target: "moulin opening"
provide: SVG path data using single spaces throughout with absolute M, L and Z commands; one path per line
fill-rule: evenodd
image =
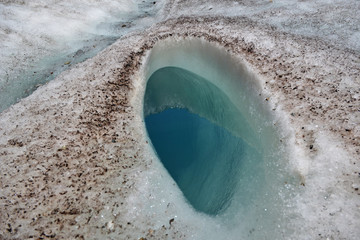
M 143 82 L 139 109 L 142 113 L 145 128 L 147 133 L 146 140 L 150 140 L 149 157 L 156 156 L 152 187 L 151 199 L 149 203 L 149 210 L 151 214 L 156 210 L 162 212 L 170 207 L 179 208 L 177 214 L 187 218 L 182 212 L 193 213 L 192 217 L 199 216 L 204 221 L 211 219 L 224 227 L 221 236 L 225 234 L 250 239 L 279 238 L 291 228 L 283 227 L 288 221 L 288 201 L 298 183 L 298 178 L 292 173 L 284 141 L 280 141 L 278 120 L 262 93 L 261 80 L 254 74 L 243 60 L 236 58 L 225 49 L 198 39 L 184 39 L 180 40 L 168 39 L 155 44 L 147 57 L 140 76 Z M 207 234 L 213 230 L 206 229 Z

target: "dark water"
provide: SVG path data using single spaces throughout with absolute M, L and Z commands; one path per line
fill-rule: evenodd
M 216 214 L 227 207 L 229 204 L 235 189 L 242 160 L 247 153 L 249 146 L 241 139 L 234 136 L 228 131 L 203 118 L 184 109 L 176 108 L 168 109 L 160 113 L 151 115 L 145 118 L 146 125 L 148 132 L 156 151 L 162 162 L 180 188 L 187 199 L 196 210 L 210 214 Z

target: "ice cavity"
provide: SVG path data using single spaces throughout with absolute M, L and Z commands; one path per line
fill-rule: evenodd
M 289 200 L 299 183 L 299 179 L 288 169 L 286 148 L 281 143 L 277 130 L 274 126 L 275 119 L 260 96 L 261 83 L 242 60 L 235 58 L 224 49 L 201 40 L 192 39 L 188 40 L 173 40 L 162 41 L 156 45 L 148 56 L 141 72 L 138 76 L 137 97 L 133 100 L 139 103 L 137 111 L 144 118 L 137 121 L 143 126 L 144 138 L 151 142 L 147 135 L 143 120 L 147 116 L 161 112 L 170 107 L 183 107 L 219 126 L 241 139 L 244 145 L 249 145 L 254 149 L 249 156 L 238 159 L 241 164 L 234 164 L 235 172 L 224 171 L 223 167 L 216 168 L 209 176 L 213 177 L 217 176 L 220 181 L 210 181 L 214 191 L 223 188 L 230 187 L 230 193 L 224 199 L 227 205 L 209 211 L 200 208 L 183 192 L 177 187 L 182 184 L 171 179 L 171 170 L 167 171 L 150 143 L 147 152 L 153 166 L 142 180 L 144 181 L 141 195 L 150 197 L 144 203 L 134 203 L 134 208 L 143 210 L 136 213 L 149 215 L 161 224 L 168 215 L 174 216 L 177 222 L 194 227 L 182 230 L 189 233 L 195 239 L 212 239 L 239 238 L 248 239 L 271 238 L 276 239 L 291 232 L 291 227 L 288 220 L 290 216 L 289 212 L 292 206 Z M 171 83 L 174 71 L 179 75 L 185 76 L 186 80 L 180 83 L 176 83 L 172 90 Z M 199 88 L 189 84 L 194 76 L 204 82 Z M 156 96 L 148 98 L 146 92 L 150 88 Z M 206 107 L 205 101 L 215 101 L 210 107 Z M 151 83 L 154 76 L 160 77 L 160 81 Z M 225 161 L 227 156 L 221 156 L 216 160 Z M 205 99 L 196 100 L 199 95 L 204 95 Z M 210 88 L 217 88 L 220 92 L 213 92 Z M 205 160 L 200 164 L 214 164 Z M 203 172 L 199 171 L 198 174 L 208 174 Z M 237 120 L 240 127 L 236 127 Z M 204 215 L 200 212 L 206 213 L 211 215 Z M 227 179 L 223 183 L 221 179 Z M 175 98 L 170 99 L 171 95 Z

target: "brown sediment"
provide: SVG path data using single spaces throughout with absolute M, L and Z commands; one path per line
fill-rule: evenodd
M 273 27 L 259 24 L 244 17 L 225 18 L 207 17 L 199 18 L 183 17 L 160 23 L 145 32 L 131 35 L 121 39 L 95 57 L 62 74 L 54 81 L 38 89 L 34 94 L 0 114 L 0 185 L 0 239 L 52 238 L 57 239 L 87 239 L 102 235 L 122 239 L 145 238 L 149 239 L 187 238 L 186 234 L 179 232 L 177 221 L 170 215 L 161 228 L 155 229 L 151 216 L 129 217 L 127 197 L 138 188 L 138 180 L 152 164 L 144 155 L 146 140 L 138 137 L 144 135 L 135 123 L 136 115 L 132 101 L 134 90 L 134 75 L 139 69 L 147 52 L 158 42 L 165 39 L 200 38 L 217 44 L 246 60 L 264 82 L 264 102 L 270 101 L 287 114 L 296 136 L 296 143 L 312 156 L 316 155 L 317 149 L 315 132 L 319 129 L 333 135 L 353 157 L 354 169 L 344 173 L 343 182 L 358 183 L 358 163 L 360 147 L 360 133 L 358 121 L 360 114 L 360 53 L 347 49 L 339 49 L 320 40 L 281 32 Z M 351 87 L 343 83 L 344 78 L 352 81 Z

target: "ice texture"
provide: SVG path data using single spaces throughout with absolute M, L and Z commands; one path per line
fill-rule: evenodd
M 196 1 L 188 1 L 186 4 L 181 1 L 174 0 L 169 7 L 172 14 L 168 14 L 172 17 L 177 16 L 207 16 L 234 17 L 238 16 L 247 17 L 265 25 L 269 25 L 274 27 L 274 31 L 283 31 L 305 36 L 322 39 L 336 46 L 354 49 L 360 51 L 359 33 L 360 17 L 357 13 L 360 9 L 360 2 L 356 0 L 352 0 L 348 1 L 340 0 L 331 1 L 327 0 L 304 1 L 294 0 L 283 0 L 263 1 L 259 0 L 247 1 L 233 1 L 229 0 L 223 1 L 213 1 L 209 2 L 200 0 Z

